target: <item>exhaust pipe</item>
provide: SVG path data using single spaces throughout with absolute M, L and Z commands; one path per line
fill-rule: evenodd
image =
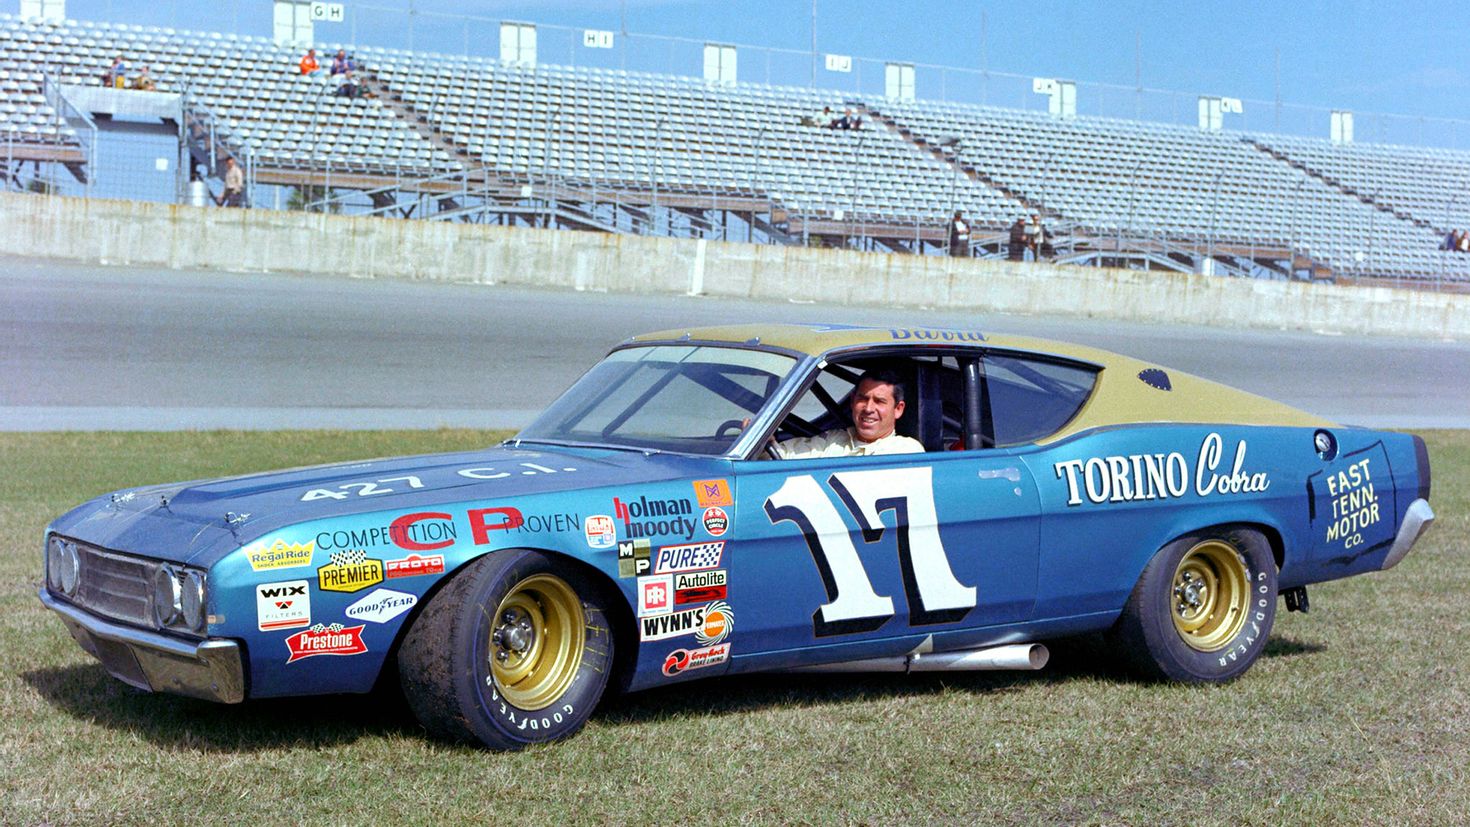
M 1007 645 L 989 648 L 932 653 L 913 653 L 906 655 L 808 666 L 794 667 L 786 671 L 825 673 L 875 672 L 933 672 L 999 670 L 1022 670 L 1033 671 L 1042 669 L 1049 660 L 1049 651 L 1042 643 Z

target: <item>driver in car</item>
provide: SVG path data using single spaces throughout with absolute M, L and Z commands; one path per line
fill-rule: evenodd
M 903 415 L 905 407 L 902 381 L 893 370 L 868 370 L 862 374 L 850 399 L 853 426 L 847 428 L 832 430 L 815 437 L 798 438 L 774 444 L 774 450 L 781 459 L 798 459 L 824 457 L 917 453 L 926 450 L 918 440 L 895 433 L 896 421 Z

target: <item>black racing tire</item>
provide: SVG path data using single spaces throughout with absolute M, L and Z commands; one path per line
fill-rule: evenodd
M 404 695 L 418 720 L 434 735 L 456 741 L 479 742 L 494 750 L 514 750 L 571 736 L 585 724 L 604 693 L 614 662 L 614 639 L 601 593 L 585 574 L 553 556 L 530 550 L 507 550 L 490 553 L 468 565 L 430 600 L 407 633 L 399 652 L 399 673 Z
M 1273 624 L 1277 600 L 1277 570 L 1269 541 L 1258 532 L 1241 526 L 1223 526 L 1180 537 L 1159 550 L 1144 569 L 1112 633 L 1113 642 L 1138 673 L 1147 678 L 1188 683 L 1223 683 L 1243 674 L 1262 653 Z

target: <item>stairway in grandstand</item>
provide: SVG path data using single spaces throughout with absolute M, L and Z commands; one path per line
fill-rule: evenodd
M 46 75 L 60 84 L 94 84 L 116 54 L 150 66 L 161 91 L 184 94 L 190 123 L 215 140 L 200 151 L 237 155 L 262 185 L 329 187 L 356 211 L 417 218 L 516 221 L 544 226 L 726 238 L 734 227 L 772 243 L 868 243 L 867 249 L 925 253 L 944 249 L 946 219 L 958 208 L 970 222 L 977 245 L 996 255 L 1007 228 L 1018 216 L 1041 213 L 1061 245 L 1058 260 L 1267 277 L 1470 282 L 1470 257 L 1437 249 L 1446 231 L 1470 228 L 1470 152 L 1228 132 L 1104 117 L 1055 118 L 1045 113 L 965 104 L 858 97 L 832 90 L 749 83 L 717 84 L 694 78 L 583 67 L 512 64 L 490 59 L 357 47 L 376 99 L 337 98 L 330 80 L 300 76 L 297 51 L 260 38 L 93 22 L 27 20 L 0 14 L 0 157 L 7 186 L 26 186 L 26 171 L 57 162 L 85 180 L 90 162 L 85 121 L 47 90 Z M 822 123 L 850 108 L 866 117 L 861 131 L 826 129 Z M 319 54 L 330 55 L 338 45 L 318 44 Z

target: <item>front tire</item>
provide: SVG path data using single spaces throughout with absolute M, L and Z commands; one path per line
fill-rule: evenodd
M 1114 638 L 1136 669 L 1147 677 L 1191 683 L 1218 683 L 1232 680 L 1246 671 L 1261 654 L 1274 621 L 1277 592 L 1276 567 L 1269 543 L 1259 532 L 1239 527 L 1223 527 L 1181 537 L 1165 546 L 1147 563 L 1114 630 Z
M 409 631 L 400 650 L 400 681 L 411 709 L 430 732 L 452 740 L 478 741 L 495 750 L 513 750 L 570 736 L 584 725 L 604 692 L 613 663 L 613 637 L 599 593 L 587 576 L 549 555 L 529 550 L 504 550 L 484 556 L 458 573 L 428 604 Z

